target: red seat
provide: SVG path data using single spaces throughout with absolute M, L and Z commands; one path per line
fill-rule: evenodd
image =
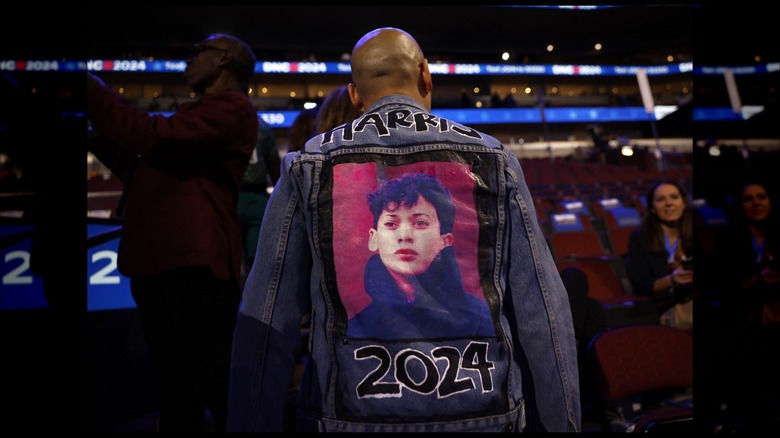
M 598 234 L 593 231 L 582 230 L 584 231 L 576 231 L 554 232 L 550 234 L 549 239 L 551 249 L 557 261 L 561 261 L 568 258 L 577 257 L 597 257 L 611 255 L 603 246 Z
M 615 305 L 626 306 L 636 303 L 650 301 L 650 297 L 631 295 L 628 279 L 619 275 L 621 260 L 613 257 L 601 257 L 597 258 L 587 257 L 585 258 L 574 258 L 558 261 L 556 265 L 559 271 L 568 267 L 575 267 L 584 272 L 588 280 L 588 295 L 608 307 Z
M 596 408 L 603 431 L 646 432 L 663 424 L 667 429 L 692 430 L 693 406 L 691 391 L 693 384 L 693 340 L 690 334 L 675 328 L 658 325 L 628 325 L 610 329 L 595 336 L 587 348 L 587 353 L 592 365 L 597 383 L 596 397 L 598 401 Z
M 637 228 L 641 223 L 642 218 L 639 210 L 634 207 L 616 207 L 616 208 L 605 210 L 602 215 L 603 221 L 606 229 L 623 228 L 621 227 L 632 228 Z
M 606 212 L 614 208 L 624 207 L 622 203 L 618 198 L 610 197 L 606 198 L 600 198 L 593 202 L 593 213 L 595 217 L 603 217 Z
M 607 238 L 611 246 L 613 254 L 625 258 L 628 254 L 630 235 L 636 228 L 620 227 L 607 230 Z

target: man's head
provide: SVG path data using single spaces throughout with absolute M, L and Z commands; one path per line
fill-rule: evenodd
M 374 228 L 370 229 L 368 246 L 371 251 L 378 251 L 385 266 L 392 271 L 407 275 L 418 275 L 426 271 L 432 262 L 442 249 L 452 244 L 453 238 L 452 231 L 455 215 L 455 208 L 449 193 L 435 177 L 420 173 L 388 181 L 368 195 L 369 206 L 374 216 Z
M 222 91 L 230 89 L 239 89 L 247 94 L 249 87 L 249 81 L 254 72 L 256 58 L 250 46 L 241 40 L 233 36 L 225 34 L 212 34 L 199 43 L 194 45 L 184 73 L 185 79 L 192 89 L 199 93 L 206 94 L 213 91 Z
M 431 76 L 427 61 L 415 39 L 405 31 L 396 28 L 386 27 L 370 31 L 358 41 L 353 49 L 351 58 L 352 82 L 349 86 L 350 96 L 355 107 L 363 111 L 380 98 L 390 94 L 402 94 L 415 98 L 429 110 L 431 109 L 431 93 L 432 85 Z

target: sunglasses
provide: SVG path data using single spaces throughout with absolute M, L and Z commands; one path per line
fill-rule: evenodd
M 197 44 L 196 44 L 192 46 L 191 51 L 191 56 L 194 57 L 200 53 L 207 50 L 214 50 L 219 51 L 225 53 L 230 53 L 230 51 L 229 50 L 213 46 Z
M 194 44 L 191 49 L 191 58 L 195 57 L 200 53 L 207 50 L 213 50 L 228 54 L 232 53 L 231 51 L 223 48 L 208 45 L 198 44 Z M 238 58 L 234 55 L 231 60 L 235 63 L 244 66 L 248 66 L 247 64 L 238 60 Z

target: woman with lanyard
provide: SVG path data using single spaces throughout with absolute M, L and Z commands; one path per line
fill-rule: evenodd
M 738 286 L 743 289 L 762 288 L 780 282 L 780 274 L 778 270 L 778 248 L 772 246 L 771 242 L 777 247 L 778 222 L 776 215 L 772 211 L 772 200 L 765 185 L 759 182 L 752 181 L 742 185 L 739 191 L 734 197 L 734 203 L 737 207 L 738 213 L 732 220 L 733 226 L 723 236 L 725 240 L 723 247 L 728 249 L 731 258 L 735 258 L 734 262 L 738 264 L 739 269 L 736 276 L 739 282 Z M 748 250 L 747 242 L 751 242 Z
M 780 310 L 778 300 L 780 293 L 780 246 L 778 234 L 780 229 L 777 214 L 772 212 L 772 200 L 766 185 L 754 179 L 741 185 L 733 197 L 735 213 L 730 220 L 730 224 L 717 239 L 715 259 L 721 262 L 714 273 L 718 278 L 718 284 L 724 289 L 723 300 L 729 302 L 729 309 L 741 312 L 740 317 L 745 318 L 747 323 L 768 326 L 780 324 Z
M 652 296 L 660 305 L 660 323 L 687 330 L 692 328 L 693 318 L 692 306 L 693 276 L 692 264 L 693 230 L 693 215 L 686 193 L 679 183 L 668 179 L 654 184 L 645 196 L 648 208 L 638 229 L 631 234 L 629 241 L 629 248 L 626 266 L 628 275 L 635 294 Z
M 720 303 L 720 317 L 706 326 L 708 334 L 717 342 L 717 350 L 722 352 L 719 369 L 712 381 L 725 391 L 728 417 L 743 430 L 760 431 L 764 428 L 775 427 L 780 404 L 777 394 L 780 390 L 780 360 L 775 352 L 780 342 L 780 268 L 777 263 L 780 255 L 780 222 L 772 207 L 772 199 L 768 184 L 752 179 L 738 186 L 732 197 L 734 212 L 729 218 L 729 224 L 717 238 L 713 258 L 716 262 L 706 272 L 714 278 L 712 284 Z

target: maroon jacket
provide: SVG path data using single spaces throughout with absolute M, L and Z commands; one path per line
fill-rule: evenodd
M 258 121 L 256 111 L 247 96 L 237 90 L 206 95 L 196 101 L 181 104 L 177 112 L 169 117 L 149 114 L 126 102 L 113 90 L 98 87 L 89 95 L 88 116 L 100 137 L 90 142 L 92 152 L 122 180 L 136 156 L 140 157 L 127 196 L 119 247 L 118 266 L 121 273 L 129 277 L 158 273 L 185 266 L 207 266 L 222 280 L 239 280 L 242 260 L 242 230 L 236 209 L 237 195 L 241 179 L 256 143 Z

